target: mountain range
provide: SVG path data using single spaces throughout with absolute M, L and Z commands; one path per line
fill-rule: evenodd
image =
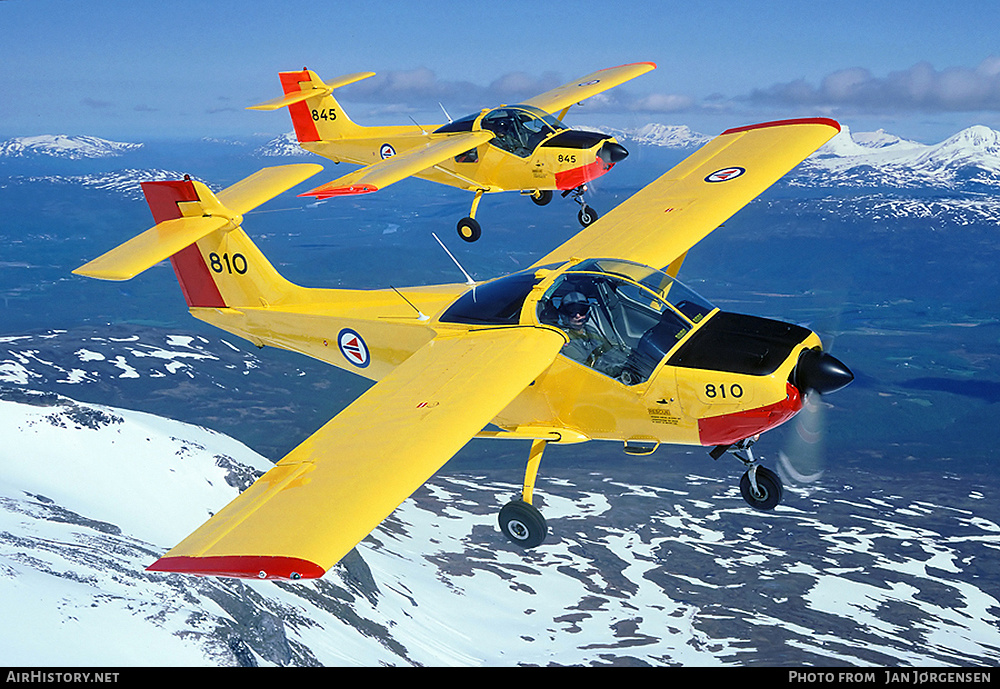
M 881 130 L 874 132 L 853 132 L 844 124 L 841 132 L 799 166 L 787 183 L 800 186 L 893 188 L 901 189 L 928 188 L 955 189 L 970 185 L 981 190 L 994 189 L 1000 185 L 1000 132 L 981 125 L 970 127 L 939 143 L 930 145 L 904 139 Z M 142 149 L 145 144 L 115 142 L 89 136 L 46 135 L 8 139 L 0 143 L 0 158 L 47 157 L 69 159 L 120 157 Z M 705 143 L 711 138 L 686 126 L 651 123 L 642 127 L 630 129 L 597 128 L 625 142 L 670 149 L 693 149 Z M 253 154 L 262 157 L 281 157 L 309 155 L 299 147 L 293 133 L 287 133 L 253 149 Z
M 92 136 L 73 136 L 61 134 L 18 137 L 0 142 L 0 158 L 6 157 L 17 158 L 44 156 L 75 160 L 89 158 L 99 158 L 119 156 L 143 148 L 143 143 L 127 143 L 110 141 Z

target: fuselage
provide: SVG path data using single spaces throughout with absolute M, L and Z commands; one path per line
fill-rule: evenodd
M 803 327 L 765 319 L 723 312 L 666 273 L 622 260 L 591 259 L 523 271 L 472 286 L 460 283 L 393 290 L 334 290 L 301 288 L 282 302 L 223 309 L 192 308 L 193 315 L 255 343 L 299 352 L 377 381 L 438 335 L 490 328 L 547 328 L 560 332 L 567 343 L 551 365 L 492 421 L 502 434 L 526 437 L 556 433 L 564 442 L 598 439 L 623 441 L 629 446 L 654 448 L 660 443 L 722 446 L 759 434 L 784 422 L 800 411 L 804 390 L 796 386 L 796 367 L 803 352 L 821 350 L 819 336 Z M 588 313 L 584 324 L 573 322 L 567 313 L 573 299 Z
M 431 141 L 475 131 L 493 131 L 493 139 L 416 174 L 418 178 L 474 191 L 499 192 L 509 190 L 567 190 L 574 189 L 604 174 L 627 155 L 627 151 L 611 136 L 595 132 L 568 129 L 553 117 L 531 106 L 517 105 L 485 110 L 447 124 L 421 128 L 415 125 L 359 127 L 349 135 L 341 138 L 300 143 L 304 149 L 338 162 L 343 161 L 366 166 L 425 145 Z

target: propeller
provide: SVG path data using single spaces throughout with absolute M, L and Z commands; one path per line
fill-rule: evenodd
M 809 349 L 802 352 L 795 367 L 790 375 L 790 381 L 804 396 L 811 391 L 815 391 L 822 395 L 834 392 L 844 387 L 854 379 L 854 375 L 846 365 L 835 357 L 819 349 Z
M 813 483 L 820 479 L 824 472 L 824 460 L 825 410 L 829 405 L 822 400 L 822 396 L 839 390 L 853 381 L 854 375 L 846 365 L 834 356 L 816 347 L 802 352 L 788 380 L 800 391 L 803 401 L 803 408 L 793 421 L 793 432 L 787 440 L 785 448 L 778 453 L 778 469 L 785 483 L 804 485 Z

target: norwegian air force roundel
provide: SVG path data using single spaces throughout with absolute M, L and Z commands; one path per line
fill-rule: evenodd
M 715 183 L 729 181 L 741 176 L 746 172 L 745 168 L 739 167 L 728 167 L 716 171 L 704 178 L 704 182 Z
M 338 336 L 338 345 L 341 352 L 350 363 L 360 368 L 366 368 L 370 362 L 369 352 L 367 346 L 361 336 L 356 332 L 350 329 L 344 328 Z

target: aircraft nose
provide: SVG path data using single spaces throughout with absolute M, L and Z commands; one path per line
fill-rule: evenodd
M 597 155 L 606 165 L 611 166 L 624 159 L 628 156 L 628 151 L 619 143 L 608 140 L 601 147 L 598 151 Z
M 826 394 L 839 390 L 854 380 L 854 376 L 847 366 L 833 356 L 818 349 L 810 349 L 802 352 L 795 367 L 792 372 L 790 381 L 803 395 L 810 390 L 814 390 L 822 394 Z

